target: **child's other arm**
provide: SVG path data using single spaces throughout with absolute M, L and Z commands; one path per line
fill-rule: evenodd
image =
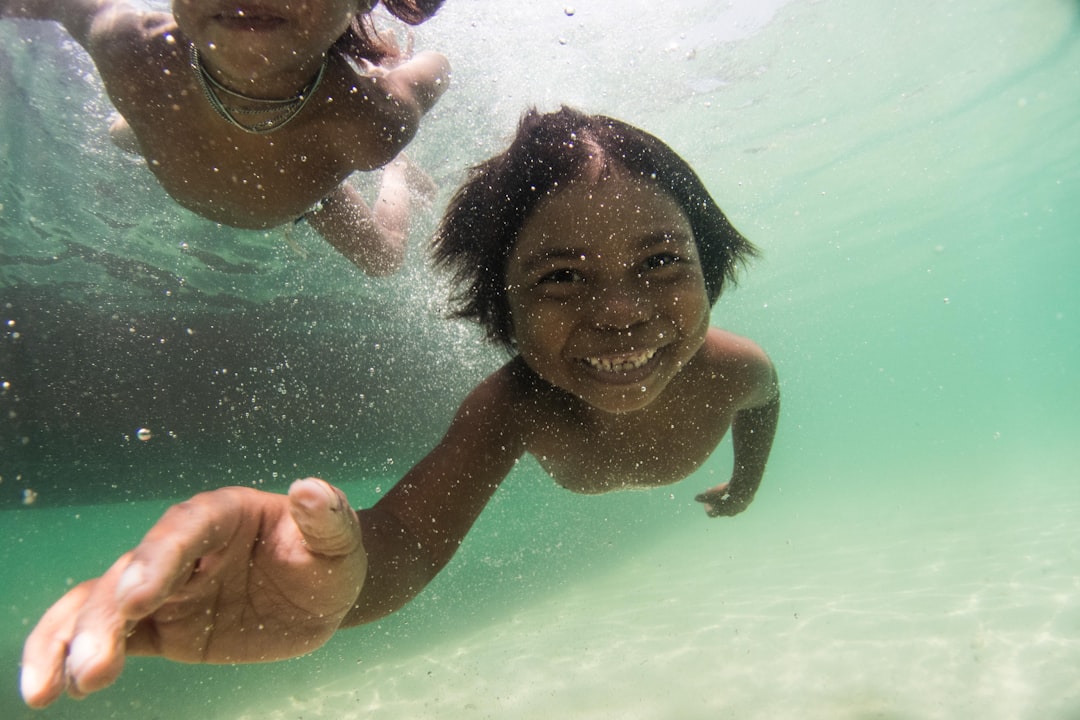
M 736 515 L 746 509 L 753 499 L 763 477 L 777 427 L 780 405 L 779 385 L 775 368 L 763 350 L 752 342 L 739 337 L 735 365 L 737 376 L 736 388 L 741 388 L 731 430 L 734 453 L 734 464 L 731 480 L 698 495 L 696 499 L 706 505 L 707 514 L 711 517 Z
M 93 37 L 108 32 L 119 17 L 137 14 L 133 7 L 119 0 L 0 0 L 0 17 L 20 18 L 57 21 L 82 46 L 88 48 Z
M 373 621 L 400 608 L 418 594 L 451 559 L 490 498 L 524 452 L 524 441 L 508 390 L 511 382 L 502 370 L 489 377 L 465 398 L 442 441 L 372 508 L 360 511 L 363 541 L 368 557 L 368 572 L 364 590 L 342 627 Z

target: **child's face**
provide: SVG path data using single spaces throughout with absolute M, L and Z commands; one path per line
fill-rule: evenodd
M 656 399 L 701 346 L 708 328 L 710 308 L 696 246 L 688 220 L 673 198 L 654 184 L 618 171 L 595 182 L 576 181 L 539 204 L 522 228 L 507 267 L 507 292 L 517 350 L 525 361 L 542 379 L 607 412 L 625 412 L 643 408 Z
M 262 73 L 273 73 L 310 62 L 312 58 L 320 57 L 345 31 L 354 14 L 369 7 L 366 0 L 189 0 L 174 0 L 172 6 L 173 15 L 182 31 L 214 65 L 231 74 L 257 76 Z

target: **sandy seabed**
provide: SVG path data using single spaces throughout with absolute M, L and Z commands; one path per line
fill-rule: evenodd
M 826 517 L 788 524 L 781 532 L 762 524 L 719 544 L 724 549 L 703 561 L 702 544 L 717 541 L 715 525 L 696 524 L 684 535 L 601 576 L 576 582 L 470 635 L 438 640 L 410 657 L 324 675 L 302 692 L 265 697 L 238 716 L 241 720 L 389 718 L 513 718 L 517 720 L 565 718 L 797 718 L 831 720 L 911 719 L 1076 720 L 1080 715 L 1080 526 L 1076 521 L 1080 502 L 1040 499 L 1021 504 L 1003 498 L 987 508 L 953 504 L 932 517 L 917 512 L 918 532 L 906 532 L 905 513 L 889 511 L 855 521 Z

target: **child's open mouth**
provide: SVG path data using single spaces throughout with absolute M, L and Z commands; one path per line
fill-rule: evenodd
M 260 31 L 272 30 L 287 22 L 285 18 L 274 15 L 268 11 L 255 8 L 247 8 L 239 7 L 213 16 L 216 22 L 230 29 L 237 30 Z
M 604 372 L 626 372 L 640 368 L 651 360 L 656 353 L 657 349 L 648 349 L 640 352 L 614 356 L 596 357 L 586 357 L 582 359 L 594 369 Z

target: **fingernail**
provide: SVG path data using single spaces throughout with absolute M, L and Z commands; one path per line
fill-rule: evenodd
M 142 565 L 137 563 L 132 563 L 124 571 L 116 586 L 114 596 L 118 599 L 123 599 L 132 591 L 143 585 L 145 580 L 144 569 Z
M 20 675 L 20 690 L 23 700 L 28 702 L 43 691 L 43 685 L 41 676 L 33 666 L 24 665 L 21 670 Z
M 68 675 L 73 680 L 84 674 L 89 665 L 97 661 L 103 647 L 96 637 L 88 633 L 83 633 L 76 636 L 71 643 L 66 664 Z
M 335 511 L 340 504 L 340 499 L 331 487 L 323 481 L 313 478 L 309 478 L 299 482 L 305 482 L 306 492 L 299 493 L 294 497 L 302 509 L 311 514 L 319 513 L 328 508 Z

